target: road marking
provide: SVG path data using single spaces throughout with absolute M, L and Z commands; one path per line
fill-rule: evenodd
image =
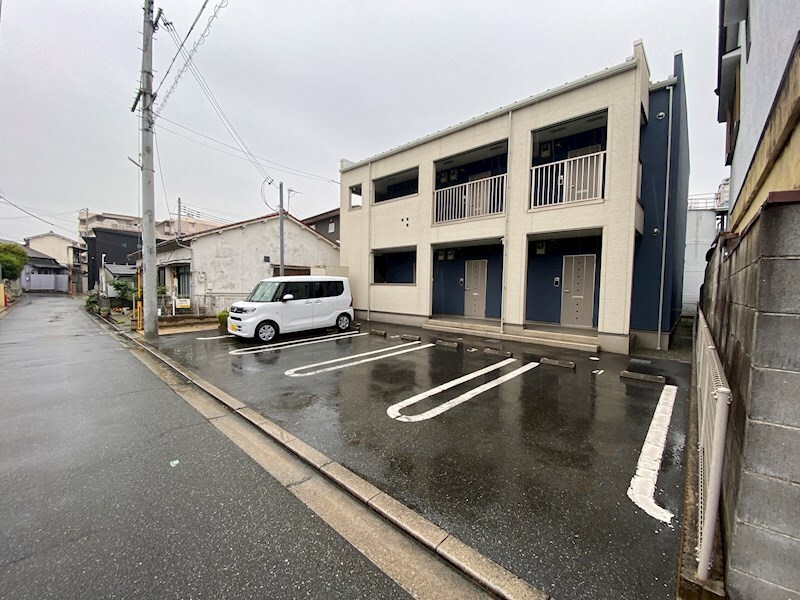
M 396 345 L 391 347 L 355 355 L 308 365 L 291 369 L 286 371 L 285 375 L 293 377 L 303 377 L 358 365 L 410 352 L 435 346 L 431 343 L 420 345 L 419 340 L 405 344 Z M 298 373 L 298 371 L 332 364 L 361 357 L 374 355 L 381 353 L 381 355 L 368 358 L 330 367 L 320 369 L 306 373 Z M 396 349 L 403 348 L 401 351 Z M 393 350 L 398 351 L 389 352 Z
M 659 506 L 654 499 L 656 482 L 659 472 L 677 391 L 677 386 L 665 385 L 660 397 L 637 464 L 636 474 L 631 480 L 627 493 L 628 497 L 640 508 L 652 517 L 669 524 L 673 516 L 671 512 Z
M 390 418 L 404 422 L 417 422 L 435 417 L 477 396 L 514 378 L 538 366 L 538 362 L 531 362 L 511 372 L 461 395 L 421 414 L 410 416 L 401 415 L 399 411 L 429 397 L 512 363 L 517 359 L 510 358 L 501 362 L 469 374 L 390 406 L 387 410 L 387 414 Z
M 209 337 L 198 337 L 195 339 L 200 340 L 211 340 L 228 338 L 237 337 L 232 334 L 227 334 L 229 335 L 221 335 Z
M 354 333 L 335 334 L 313 338 L 275 343 L 268 345 L 236 349 L 228 352 L 232 355 L 242 355 L 266 352 L 274 350 L 285 349 L 314 344 L 341 339 L 369 335 L 368 333 L 364 333 L 352 332 Z

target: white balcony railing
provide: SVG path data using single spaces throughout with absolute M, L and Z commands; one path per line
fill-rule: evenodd
M 463 220 L 500 213 L 504 212 L 505 198 L 505 174 L 495 176 L 441 189 L 435 191 L 434 216 L 434 223 L 439 223 Z
M 604 198 L 605 151 L 595 153 L 538 166 L 532 167 L 532 180 L 530 204 L 529 208 L 536 208 L 574 202 L 600 199 Z

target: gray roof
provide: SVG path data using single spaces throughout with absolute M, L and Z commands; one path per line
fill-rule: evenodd
M 113 275 L 117 277 L 121 277 L 132 276 L 136 274 L 136 266 L 134 265 L 106 263 L 105 268 Z

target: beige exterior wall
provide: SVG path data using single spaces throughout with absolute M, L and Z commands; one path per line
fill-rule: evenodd
M 522 325 L 524 317 L 528 235 L 540 233 L 591 229 L 602 233 L 602 262 L 600 284 L 599 332 L 624 335 L 629 332 L 630 302 L 634 250 L 639 143 L 643 99 L 648 96 L 649 73 L 642 46 L 637 44 L 632 68 L 539 101 L 457 131 L 341 172 L 341 264 L 348 267 L 356 310 L 422 316 L 430 316 L 432 301 L 432 245 L 477 240 L 505 240 L 503 323 Z M 533 131 L 601 110 L 608 110 L 606 193 L 603 201 L 528 210 Z M 508 164 L 505 214 L 456 223 L 433 225 L 434 161 L 508 139 Z M 399 285 L 371 284 L 371 250 L 417 247 L 416 284 Z M 372 204 L 374 179 L 419 167 L 419 194 Z M 362 185 L 363 207 L 350 208 L 350 186 Z
M 60 236 L 54 235 L 43 235 L 27 239 L 28 246 L 53 258 L 62 265 L 70 265 L 72 262 L 71 248 L 72 244 Z

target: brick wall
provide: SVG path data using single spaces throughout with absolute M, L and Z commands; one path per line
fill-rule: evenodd
M 740 240 L 729 240 L 727 246 L 719 244 L 708 264 L 703 294 L 703 306 L 733 393 L 728 428 L 723 479 L 722 516 L 726 553 L 726 584 L 730 598 L 800 598 L 800 204 L 767 204 L 753 226 L 744 231 Z

